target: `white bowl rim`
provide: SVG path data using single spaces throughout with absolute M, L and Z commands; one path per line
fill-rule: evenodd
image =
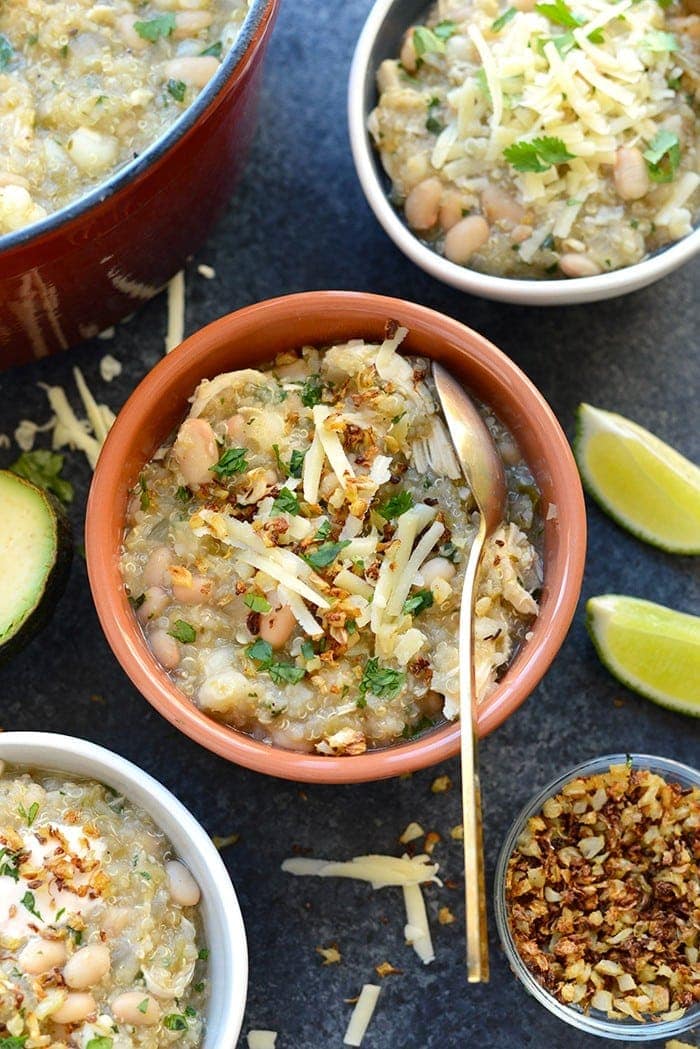
M 699 1007 L 690 1007 L 683 1016 L 676 1020 L 639 1022 L 609 1020 L 595 1013 L 585 1014 L 560 1002 L 541 985 L 523 963 L 513 940 L 509 925 L 505 897 L 505 878 L 507 865 L 523 826 L 530 817 L 538 813 L 547 799 L 559 792 L 564 785 L 580 776 L 597 774 L 606 771 L 610 765 L 619 765 L 631 761 L 633 768 L 650 769 L 667 777 L 675 777 L 682 783 L 700 785 L 700 771 L 676 760 L 642 753 L 611 753 L 588 759 L 560 773 L 536 793 L 519 812 L 506 835 L 499 853 L 494 879 L 493 898 L 497 926 L 500 940 L 511 970 L 521 982 L 527 992 L 557 1018 L 586 1033 L 614 1040 L 645 1041 L 669 1039 L 696 1026 L 700 1017 Z
M 33 731 L 0 732 L 0 760 L 31 768 L 54 770 L 83 778 L 92 778 L 122 791 L 128 800 L 144 809 L 173 844 L 176 853 L 191 869 L 202 890 L 202 915 L 210 954 L 208 975 L 212 986 L 207 1009 L 213 1009 L 214 1026 L 206 1030 L 202 1049 L 233 1049 L 242 1027 L 247 992 L 248 962 L 246 934 L 238 901 L 228 873 L 218 851 L 205 831 L 185 806 L 164 786 L 133 763 L 108 749 L 80 738 L 56 733 Z
M 700 227 L 654 256 L 627 267 L 591 277 L 556 280 L 528 280 L 491 276 L 452 263 L 425 245 L 410 231 L 388 199 L 380 180 L 367 129 L 364 101 L 366 79 L 371 52 L 377 35 L 390 9 L 397 5 L 397 0 L 376 0 L 365 22 L 353 55 L 348 84 L 347 106 L 350 143 L 357 174 L 368 203 L 384 230 L 405 255 L 432 276 L 460 290 L 494 300 L 538 306 L 575 304 L 603 300 L 632 292 L 658 280 L 700 253 Z

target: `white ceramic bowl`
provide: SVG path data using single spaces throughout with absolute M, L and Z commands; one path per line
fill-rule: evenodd
M 248 965 L 246 937 L 239 905 L 227 872 L 218 852 L 206 832 L 182 804 L 165 788 L 149 775 L 125 759 L 99 746 L 74 737 L 42 732 L 9 732 L 0 734 L 0 760 L 19 765 L 58 771 L 98 781 L 117 790 L 149 814 L 173 845 L 176 855 L 184 861 L 199 884 L 202 896 L 200 907 L 209 955 L 209 975 L 211 991 L 206 1014 L 207 1020 L 206 1034 L 202 1049 L 231 1049 L 236 1044 L 242 1023 L 246 998 Z
M 351 68 L 348 92 L 348 115 L 351 146 L 356 170 L 369 205 L 385 231 L 406 256 L 431 275 L 453 287 L 488 299 L 539 306 L 584 303 L 620 296 L 649 285 L 679 267 L 700 252 L 700 228 L 644 261 L 622 269 L 592 277 L 550 280 L 525 280 L 491 276 L 453 263 L 426 246 L 413 234 L 388 198 L 388 181 L 367 130 L 367 118 L 377 99 L 375 76 L 381 60 L 398 55 L 402 33 L 430 8 L 431 0 L 377 0 L 370 12 L 357 44 Z

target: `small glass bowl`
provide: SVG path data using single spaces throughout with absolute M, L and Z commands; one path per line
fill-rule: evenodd
M 696 1003 L 681 1017 L 675 1020 L 638 1022 L 634 1020 L 611 1020 L 603 1013 L 592 1009 L 587 1015 L 575 1006 L 562 1004 L 540 984 L 525 966 L 517 950 L 510 931 L 505 893 L 505 879 L 508 862 L 527 820 L 540 812 L 545 801 L 560 792 L 563 787 L 572 780 L 606 772 L 610 765 L 623 764 L 631 758 L 634 768 L 647 769 L 685 787 L 700 787 L 700 771 L 672 760 L 643 754 L 611 754 L 584 762 L 565 772 L 539 792 L 521 811 L 507 835 L 499 855 L 495 877 L 494 890 L 495 912 L 500 939 L 512 970 L 530 994 L 559 1019 L 587 1033 L 615 1040 L 647 1041 L 674 1037 L 700 1023 L 700 1004 Z

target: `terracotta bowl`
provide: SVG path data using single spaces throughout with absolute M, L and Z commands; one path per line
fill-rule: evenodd
M 527 641 L 495 690 L 483 703 L 478 724 L 482 736 L 494 729 L 528 697 L 543 676 L 563 642 L 575 610 L 583 574 L 586 534 L 584 503 L 579 478 L 567 440 L 547 403 L 517 366 L 486 339 L 456 321 L 424 307 L 396 299 L 355 292 L 309 292 L 266 301 L 225 316 L 190 337 L 147 375 L 123 407 L 108 437 L 96 469 L 87 507 L 86 550 L 90 583 L 100 622 L 116 657 L 139 691 L 168 719 L 190 737 L 228 759 L 255 770 L 300 781 L 345 783 L 379 779 L 428 766 L 459 753 L 459 723 L 440 727 L 415 740 L 352 757 L 326 757 L 270 747 L 207 717 L 180 692 L 152 655 L 126 597 L 118 562 L 129 492 L 144 464 L 187 413 L 187 400 L 200 380 L 224 371 L 262 364 L 284 349 L 309 344 L 322 345 L 359 336 L 381 342 L 386 319 L 394 319 L 409 329 L 404 351 L 439 360 L 495 411 L 514 434 L 541 490 L 544 521 L 544 581 L 540 614 Z
M 0 236 L 0 369 L 39 358 L 93 336 L 135 310 L 158 292 L 202 242 L 222 211 L 243 168 L 255 127 L 262 61 L 280 0 L 253 0 L 236 43 L 224 59 L 217 74 L 171 128 L 139 156 L 86 195 L 44 219 L 14 233 Z

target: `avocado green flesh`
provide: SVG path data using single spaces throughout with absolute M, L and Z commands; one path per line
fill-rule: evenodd
M 0 471 L 0 581 L 0 647 L 15 638 L 38 608 L 47 592 L 49 581 L 58 560 L 61 531 L 54 506 L 45 493 L 12 473 Z

